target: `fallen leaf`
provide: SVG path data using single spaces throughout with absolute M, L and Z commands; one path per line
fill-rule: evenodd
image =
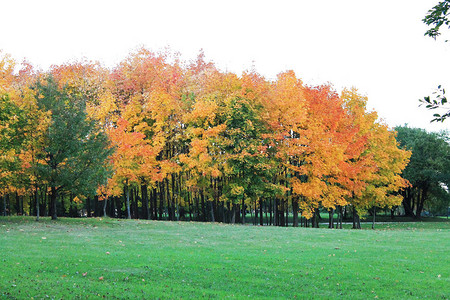
M 97 279 L 102 280 L 105 278 L 102 276 Z

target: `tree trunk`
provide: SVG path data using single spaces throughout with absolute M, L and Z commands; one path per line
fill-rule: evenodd
M 242 199 L 242 220 L 241 220 L 243 225 L 244 223 L 245 225 L 245 218 L 246 214 L 245 201 L 246 200 Z
M 152 219 L 151 218 L 151 215 L 150 210 L 148 198 L 148 190 L 147 185 L 143 184 L 141 186 L 142 200 L 143 204 L 144 218 L 148 220 Z
M 333 229 L 334 227 L 334 209 L 330 208 L 329 211 L 329 227 L 327 228 Z
M 86 203 L 87 217 L 91 217 L 91 198 L 89 197 L 86 198 Z
M 202 188 L 200 195 L 201 203 L 201 207 L 202 215 L 201 220 L 202 222 L 206 222 L 206 207 L 204 193 L 203 189 Z
M 372 229 L 375 229 L 376 213 L 376 208 L 374 205 L 373 210 L 373 218 L 372 225 Z
M 278 226 L 278 199 L 275 199 L 273 202 L 273 226 Z
M 115 213 L 116 207 L 116 201 L 114 196 L 112 196 L 109 203 L 109 213 L 108 215 L 112 218 L 113 218 L 117 215 Z
M 107 205 L 108 197 L 104 197 L 106 198 L 102 201 L 104 201 L 103 210 L 103 217 L 105 218 L 107 217 L 106 208 L 107 210 Z
M 231 224 L 235 224 L 236 214 L 236 210 L 235 206 L 236 208 L 235 204 L 232 204 L 231 214 L 231 218 L 230 222 Z
M 20 210 L 20 199 L 17 191 L 15 194 L 15 198 L 16 202 L 15 204 L 16 214 L 17 216 L 21 215 Z
M 127 215 L 127 219 L 131 219 L 131 215 L 130 202 L 130 190 L 128 186 L 128 182 L 127 180 L 125 187 L 126 203 Z
M 355 207 L 353 207 L 353 229 L 361 229 L 360 220 L 360 218 L 357 212 Z
M 163 190 L 163 186 L 162 182 L 158 182 L 159 190 L 158 197 L 159 195 L 159 200 L 160 200 L 158 213 L 159 217 L 159 220 L 162 220 L 163 218 L 163 211 L 164 203 Z
M 272 199 L 270 199 L 269 202 L 269 225 L 273 225 L 273 208 Z
M 256 227 L 258 220 L 258 215 L 259 211 L 257 205 L 257 201 L 255 198 L 254 205 L 254 211 L 255 213 L 253 222 Z
M 420 199 L 420 202 L 418 198 L 418 200 L 416 212 L 416 219 L 420 219 L 421 218 L 421 214 L 424 206 L 424 202 L 425 202 L 428 195 L 428 188 L 429 187 L 425 186 L 423 188 L 422 186 L 422 191 Z M 419 193 L 420 195 L 420 192 Z
M 293 227 L 298 227 L 299 223 L 298 218 L 298 201 L 293 199 L 292 200 L 293 217 Z
M 280 222 L 279 226 L 284 227 L 285 225 L 285 215 L 284 217 L 285 204 L 284 206 L 285 202 L 283 198 L 280 202 L 279 217 L 279 224 Z
M 157 192 L 157 188 L 156 185 L 153 189 L 152 195 L 153 199 L 153 210 L 152 214 L 153 220 L 157 220 L 157 209 L 158 211 L 157 202 L 157 198 L 158 194 Z
M 318 209 L 314 209 L 312 221 L 312 228 L 319 228 L 318 215 Z
M 3 215 L 6 216 L 7 216 L 7 204 L 6 199 L 6 195 L 7 194 L 3 195 Z
M 269 209 L 268 208 L 268 204 L 266 199 L 264 202 L 264 208 L 266 223 L 267 226 L 269 226 L 269 221 L 270 223 L 268 216 L 268 210 L 271 210 Z
M 134 217 L 135 219 L 139 219 L 140 218 L 138 202 L 139 202 L 139 192 L 137 186 L 136 188 L 132 190 L 134 195 Z
M 259 222 L 260 220 L 259 224 L 262 226 L 263 226 L 263 201 L 264 200 L 260 199 L 259 208 L 259 215 L 260 219 Z
M 172 202 L 170 198 L 170 192 L 169 181 L 166 177 L 163 182 L 164 186 L 165 185 L 164 189 L 165 193 L 164 195 L 167 203 L 167 219 L 171 221 L 173 221 L 173 211 Z
M 192 200 L 191 194 L 189 191 L 187 194 L 188 201 L 189 211 L 189 221 L 192 221 L 193 220 L 192 215 L 192 203 L 191 198 Z
M 289 225 L 289 204 L 287 199 L 286 202 L 286 215 L 285 219 L 286 217 L 285 226 L 288 227 Z
M 36 210 L 36 221 L 39 221 L 40 210 L 39 199 L 39 192 L 37 186 L 35 189 L 35 194 Z
M 411 203 L 412 195 L 412 190 L 411 188 L 407 188 L 402 194 L 403 194 L 403 199 L 402 203 L 405 210 L 405 213 L 406 215 L 414 218 L 415 216 L 412 207 Z
M 51 189 L 50 208 L 51 212 L 51 219 L 53 220 L 57 220 L 57 191 L 55 187 L 53 185 L 51 188 Z
M 210 203 L 210 207 L 211 221 L 212 222 L 214 223 L 215 221 L 214 208 L 213 201 L 207 201 Z

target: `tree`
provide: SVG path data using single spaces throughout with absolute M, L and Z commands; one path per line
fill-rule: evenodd
M 23 131 L 22 129 L 25 123 L 25 116 L 22 110 L 12 102 L 7 94 L 0 94 L 0 195 L 4 197 L 8 191 L 17 183 L 16 181 L 17 177 L 15 175 L 20 168 L 20 162 L 17 154 L 20 153 L 24 139 Z M 6 203 L 4 198 L 4 214 L 6 214 Z
M 51 115 L 51 120 L 44 137 L 43 147 L 40 153 L 41 157 L 36 163 L 38 176 L 47 183 L 51 190 L 51 204 L 50 208 L 52 219 L 57 219 L 57 209 L 56 202 L 58 193 L 70 192 L 76 195 L 94 195 L 98 185 L 106 180 L 107 170 L 104 163 L 111 151 L 108 146 L 108 142 L 105 132 L 99 131 L 95 121 L 87 119 L 86 108 L 86 101 L 85 96 L 75 92 L 70 92 L 64 87 L 59 87 L 58 83 L 50 76 L 46 76 L 37 82 L 35 86 L 37 101 L 39 108 Z
M 6 193 L 13 191 L 18 184 L 18 172 L 20 168 L 20 161 L 18 156 L 22 150 L 25 137 L 23 128 L 26 122 L 25 111 L 17 104 L 17 94 L 15 88 L 16 77 L 14 71 L 16 67 L 15 61 L 8 55 L 2 55 L 0 58 L 0 195 L 3 196 L 4 204 L 3 210 L 6 215 Z
M 400 148 L 395 138 L 396 132 L 377 120 L 378 116 L 375 111 L 366 111 L 367 98 L 359 95 L 355 89 L 343 90 L 342 97 L 352 120 L 350 124 L 356 131 L 349 144 L 348 158 L 346 162 L 348 167 L 346 176 L 348 182 L 344 181 L 344 185 L 350 191 L 352 196 L 348 198 L 348 202 L 353 206 L 354 227 L 359 229 L 359 216 L 369 210 L 376 211 L 376 207 L 384 208 L 399 205 L 401 201 L 398 192 L 409 185 L 401 176 L 402 171 L 406 166 L 411 153 Z
M 450 146 L 448 143 L 448 133 L 429 133 L 422 129 L 414 128 L 410 128 L 405 126 L 395 128 L 398 132 L 397 139 L 401 146 L 412 151 L 410 162 L 403 172 L 403 176 L 412 184 L 402 192 L 404 209 L 406 214 L 415 218 L 420 218 L 423 210 L 427 203 L 444 192 L 447 193 L 446 189 L 450 183 L 450 174 L 449 170 L 450 164 Z

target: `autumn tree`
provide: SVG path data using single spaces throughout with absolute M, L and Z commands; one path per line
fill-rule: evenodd
M 402 172 L 409 160 L 411 153 L 400 148 L 395 139 L 396 132 L 379 121 L 376 112 L 367 110 L 367 97 L 362 96 L 357 93 L 356 89 L 352 89 L 343 91 L 341 96 L 344 101 L 344 106 L 348 111 L 352 119 L 351 125 L 357 130 L 351 143 L 353 150 L 349 153 L 348 162 L 350 169 L 347 186 L 351 192 L 351 196 L 347 199 L 352 206 L 355 228 L 360 228 L 360 221 L 359 216 L 370 210 L 375 218 L 376 211 L 376 207 L 382 208 L 396 206 L 401 202 L 401 198 L 398 193 L 408 186 L 408 182 L 401 177 Z
M 4 202 L 3 209 L 4 214 L 6 214 L 6 193 L 17 183 L 15 173 L 20 169 L 20 162 L 17 155 L 21 150 L 24 141 L 24 137 L 22 129 L 25 123 L 25 114 L 13 103 L 12 103 L 7 94 L 0 95 L 0 193 L 3 197 Z
M 181 129 L 180 101 L 182 94 L 183 79 L 181 67 L 177 63 L 176 57 L 174 63 L 169 63 L 170 54 L 166 52 L 156 54 L 146 49 L 140 49 L 123 61 L 119 65 L 113 72 L 111 76 L 111 87 L 112 95 L 117 99 L 118 107 L 122 114 L 122 118 L 128 122 L 128 131 L 143 134 L 147 144 L 146 148 L 150 151 L 143 162 L 146 166 L 138 175 L 138 183 L 135 188 L 139 186 L 143 191 L 145 210 L 148 218 L 149 209 L 148 200 L 148 187 L 152 186 L 160 192 L 154 190 L 153 197 L 159 196 L 160 201 L 169 201 L 168 192 L 168 176 L 177 173 L 179 169 L 174 159 L 175 154 L 179 148 L 178 141 Z M 170 216 L 174 217 L 172 206 L 170 206 Z M 164 207 L 160 207 L 160 218 Z M 137 211 L 137 200 L 135 207 Z
M 8 55 L 2 55 L 0 58 L 0 194 L 3 198 L 3 211 L 6 215 L 6 194 L 14 189 L 18 184 L 17 172 L 20 168 L 20 161 L 18 157 L 23 147 L 24 139 L 24 132 L 23 128 L 25 124 L 26 116 L 24 111 L 15 100 L 17 100 L 15 86 L 16 77 L 14 70 L 16 67 L 15 61 Z

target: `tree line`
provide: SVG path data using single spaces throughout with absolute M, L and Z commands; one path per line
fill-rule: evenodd
M 405 144 L 400 146 L 396 139 L 397 132 L 379 120 L 376 112 L 367 109 L 367 99 L 355 89 L 346 89 L 339 95 L 330 85 L 307 86 L 291 71 L 280 73 L 275 80 L 267 80 L 255 71 L 246 71 L 241 76 L 220 70 L 200 53 L 196 60 L 187 62 L 170 53 L 156 53 L 139 48 L 111 70 L 91 61 L 74 62 L 53 66 L 46 72 L 36 70 L 28 63 L 17 64 L 9 55 L 2 55 L 0 66 L 0 192 L 3 202 L 2 212 L 43 216 L 107 216 L 119 218 L 141 218 L 159 220 L 191 220 L 233 223 L 244 222 L 250 213 L 254 224 L 318 226 L 319 211 L 328 211 L 332 217 L 337 212 L 340 223 L 345 212 L 354 215 L 355 227 L 359 227 L 359 216 L 375 209 L 399 206 L 412 193 L 414 184 L 401 176 L 411 157 L 411 147 Z

